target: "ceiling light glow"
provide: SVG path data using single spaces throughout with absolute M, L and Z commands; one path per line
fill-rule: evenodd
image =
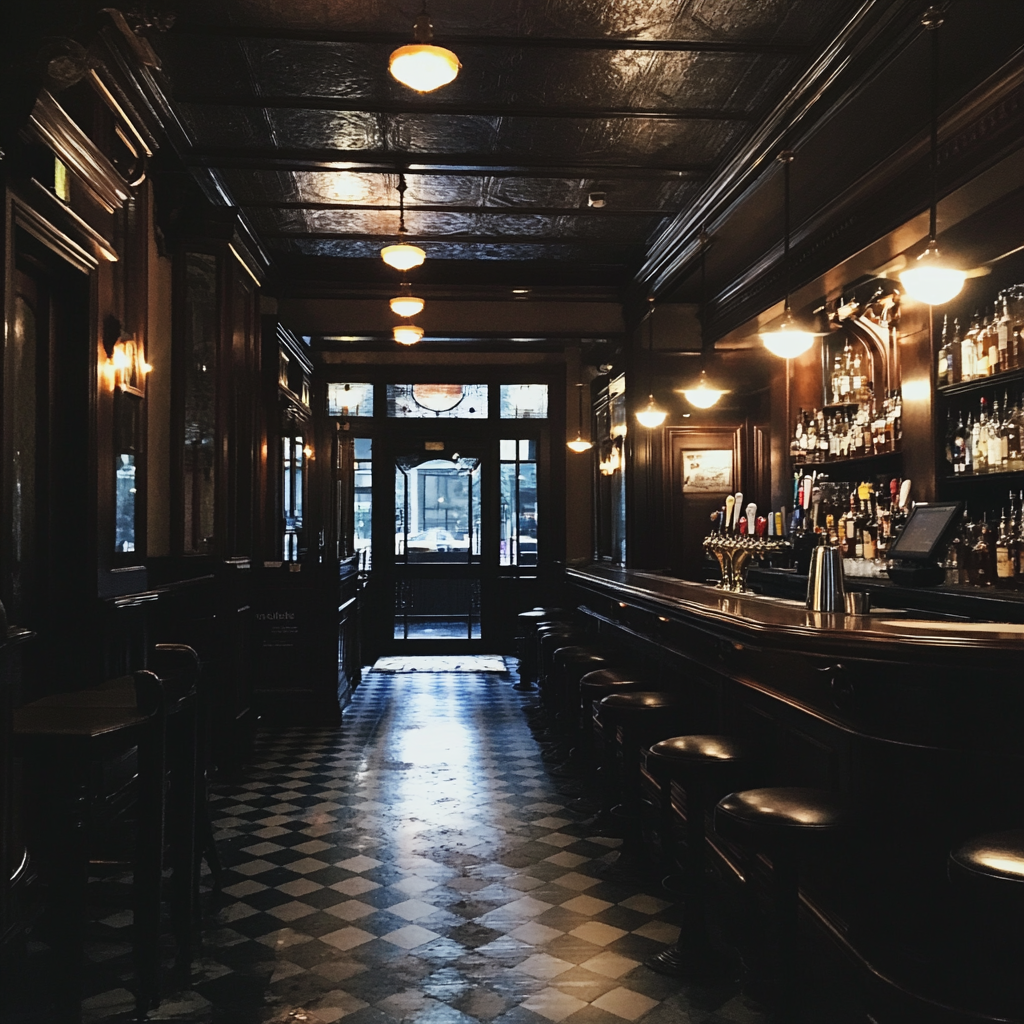
M 387 246 L 381 250 L 381 257 L 385 263 L 397 270 L 404 271 L 414 268 L 423 264 L 426 255 L 424 250 L 416 246 L 402 242 Z
M 408 346 L 414 345 L 422 339 L 424 334 L 423 328 L 412 324 L 403 324 L 394 326 L 393 333 L 394 340 L 400 344 Z
M 930 245 L 909 268 L 899 274 L 899 278 L 907 293 L 911 298 L 929 305 L 941 305 L 956 297 L 961 291 L 967 275 L 965 271 L 949 266 L 941 257 L 936 246 Z
M 422 298 L 409 295 L 401 295 L 390 299 L 390 307 L 393 313 L 399 316 L 408 318 L 416 315 L 423 310 L 425 303 Z

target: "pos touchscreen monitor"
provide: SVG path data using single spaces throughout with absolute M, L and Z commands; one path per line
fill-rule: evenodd
M 945 543 L 950 532 L 958 523 L 963 505 L 958 502 L 941 502 L 928 504 L 919 504 L 914 507 L 903 529 L 890 548 L 889 558 L 915 563 L 934 564 L 943 557 Z

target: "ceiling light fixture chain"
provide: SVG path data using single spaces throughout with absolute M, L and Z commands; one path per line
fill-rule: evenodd
M 640 425 L 649 429 L 657 428 L 663 424 L 667 416 L 667 411 L 658 406 L 653 396 L 653 343 L 654 339 L 653 324 L 653 317 L 655 306 L 655 295 L 651 293 L 648 297 L 649 308 L 645 318 L 647 322 L 648 330 L 647 380 L 649 388 L 648 402 L 643 408 L 637 411 L 636 418 Z
M 948 263 L 941 257 L 937 243 L 938 177 L 938 100 L 939 78 L 939 29 L 944 21 L 941 9 L 931 5 L 921 17 L 921 25 L 930 36 L 930 127 L 930 182 L 929 239 L 925 249 L 908 269 L 899 274 L 899 278 L 908 295 L 917 300 L 934 306 L 946 303 L 960 293 L 967 276 L 965 271 Z
M 680 390 L 690 404 L 703 410 L 714 406 L 727 391 L 713 387 L 707 376 L 706 370 L 708 358 L 714 348 L 713 342 L 708 343 L 707 314 L 706 251 L 710 242 L 710 236 L 704 225 L 697 238 L 700 248 L 700 301 L 698 317 L 701 333 L 700 374 L 697 384 Z
M 407 243 L 405 239 L 406 229 L 404 218 L 404 198 L 407 186 L 404 172 L 399 172 L 398 190 L 399 196 L 399 226 L 397 243 L 386 247 L 381 250 L 381 258 L 390 266 L 400 271 L 404 272 L 420 265 L 424 262 L 426 254 L 424 250 L 419 247 Z
M 815 334 L 799 323 L 792 313 L 791 306 L 792 273 L 791 260 L 791 167 L 796 155 L 792 149 L 783 149 L 777 157 L 783 166 L 784 206 L 783 270 L 784 286 L 784 305 L 782 319 L 776 330 L 761 332 L 762 340 L 771 353 L 781 358 L 790 359 L 801 355 L 809 349 L 815 340 Z

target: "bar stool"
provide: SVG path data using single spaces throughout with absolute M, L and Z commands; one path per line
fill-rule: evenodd
M 519 680 L 513 688 L 519 690 L 531 690 L 536 679 L 537 670 L 536 659 L 535 630 L 541 622 L 567 621 L 571 613 L 563 609 L 536 607 L 530 610 L 519 613 L 517 617 L 517 651 L 519 663 Z
M 661 802 L 661 834 L 662 850 L 671 872 L 676 862 L 673 828 L 672 783 L 677 782 L 684 790 L 686 801 L 686 848 L 683 863 L 684 916 L 681 931 L 676 943 L 645 961 L 647 966 L 660 973 L 678 976 L 687 973 L 708 973 L 715 965 L 707 933 L 706 914 L 706 813 L 719 798 L 735 786 L 739 772 L 750 765 L 755 756 L 752 746 L 734 737 L 714 735 L 692 735 L 669 738 L 654 744 L 647 753 L 647 767 L 658 780 Z
M 561 756 L 565 763 L 561 768 L 555 770 L 555 774 L 578 775 L 578 755 L 574 755 L 579 733 L 579 704 L 580 682 L 583 677 L 597 670 L 611 670 L 612 655 L 585 645 L 575 645 L 558 649 L 553 658 L 553 670 L 550 677 L 551 705 L 555 710 L 554 724 L 561 738 L 552 752 L 552 756 Z
M 550 660 L 558 646 L 567 646 L 572 642 L 585 640 L 586 634 L 568 622 L 543 620 L 537 623 L 530 641 L 533 652 L 531 662 L 534 672 L 534 679 L 540 691 L 540 703 L 528 706 L 525 710 L 528 716 L 534 717 L 541 716 L 547 712 L 544 683 Z
M 643 690 L 630 692 L 613 692 L 602 698 L 597 705 L 604 755 L 604 814 L 616 815 L 622 822 L 623 843 L 620 849 L 620 858 L 607 874 L 633 877 L 644 872 L 642 770 L 642 753 L 654 742 L 681 733 L 688 701 L 683 697 L 674 693 Z M 616 774 L 623 799 L 618 806 L 614 806 Z M 621 758 L 621 772 L 615 772 Z
M 1024 981 L 1021 977 L 1020 959 L 1024 943 L 1024 830 L 1008 830 L 983 835 L 970 839 L 950 852 L 948 862 L 948 874 L 960 904 L 963 942 L 962 957 L 970 961 L 982 991 L 995 994 L 1019 1011 L 1024 1002 Z
M 773 903 L 777 946 L 772 1000 L 783 1015 L 795 1014 L 797 1010 L 796 978 L 798 961 L 799 866 L 801 854 L 823 839 L 850 832 L 857 819 L 850 802 L 840 794 L 813 788 L 780 787 L 756 789 L 733 793 L 723 798 L 715 809 L 714 828 L 724 839 L 768 853 L 772 865 Z
M 597 702 L 612 693 L 622 693 L 652 690 L 650 682 L 636 677 L 621 669 L 607 668 L 589 672 L 581 678 L 579 688 L 579 705 L 577 749 L 579 758 L 585 765 L 597 770 L 599 759 L 595 751 L 595 735 L 598 725 L 595 707 Z

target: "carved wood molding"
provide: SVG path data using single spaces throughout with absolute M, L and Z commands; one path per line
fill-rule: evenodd
M 10 193 L 10 209 L 9 218 L 12 226 L 20 228 L 56 253 L 76 269 L 84 273 L 90 273 L 98 266 L 102 258 L 96 251 L 94 246 L 84 239 L 76 239 L 48 218 L 40 209 L 41 203 L 31 204 L 15 193 Z M 54 198 L 54 204 L 61 205 Z
M 793 286 L 817 278 L 851 254 L 890 232 L 923 209 L 928 195 L 925 187 L 929 150 L 927 138 L 921 136 L 881 166 L 861 176 L 857 183 L 795 231 L 791 256 Z M 938 154 L 941 193 L 950 194 L 1019 144 L 1024 136 L 1024 54 L 969 95 L 946 118 Z M 780 300 L 785 284 L 781 245 L 762 255 L 711 302 L 710 328 L 713 336 L 721 336 Z
M 49 147 L 62 162 L 76 174 L 106 211 L 112 213 L 123 206 L 130 196 L 129 186 L 108 158 L 74 121 L 47 90 L 43 90 L 37 99 L 26 130 L 29 136 Z

